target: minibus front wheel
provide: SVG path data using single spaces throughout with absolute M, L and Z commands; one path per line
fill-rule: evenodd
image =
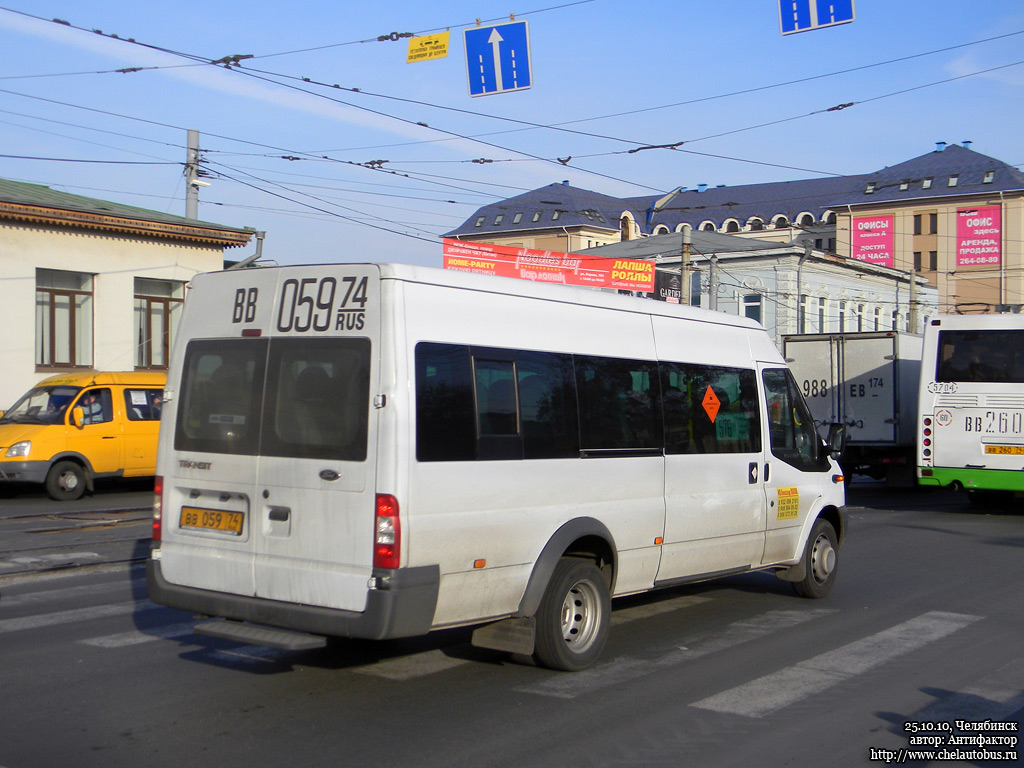
M 609 587 L 605 576 L 594 562 L 573 558 L 561 558 L 557 564 L 536 613 L 536 636 L 534 656 L 537 662 L 549 668 L 566 671 L 577 671 L 590 666 L 600 656 L 609 634 L 611 605 Z
M 823 598 L 829 593 L 835 580 L 838 557 L 838 541 L 836 532 L 832 524 L 825 519 L 819 518 L 812 527 L 803 557 L 804 575 L 800 581 L 794 581 L 792 586 L 799 596 L 811 598 Z
M 86 491 L 86 477 L 85 472 L 81 466 L 72 460 L 62 460 L 55 463 L 48 472 L 45 484 L 48 495 L 53 499 L 59 501 L 65 501 L 78 500 Z

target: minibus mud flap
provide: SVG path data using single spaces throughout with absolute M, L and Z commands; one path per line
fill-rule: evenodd
M 483 648 L 528 656 L 532 655 L 535 649 L 536 621 L 535 617 L 513 617 L 489 624 L 474 630 L 471 641 L 473 646 Z
M 288 651 L 314 650 L 326 647 L 327 639 L 321 636 L 223 619 L 197 624 L 193 630 L 199 635 L 238 642 L 248 645 L 256 645 Z

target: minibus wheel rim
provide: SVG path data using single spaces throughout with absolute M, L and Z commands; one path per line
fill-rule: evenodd
M 562 636 L 567 645 L 576 653 L 585 652 L 594 642 L 598 635 L 601 613 L 601 602 L 597 588 L 591 581 L 586 579 L 577 582 L 569 589 L 564 598 L 561 613 Z

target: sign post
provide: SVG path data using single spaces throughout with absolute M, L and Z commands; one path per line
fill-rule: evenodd
M 530 68 L 529 35 L 526 20 L 496 25 L 466 29 L 464 34 L 470 97 L 528 89 L 533 84 Z

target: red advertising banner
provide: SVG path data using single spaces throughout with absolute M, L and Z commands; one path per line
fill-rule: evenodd
M 854 217 L 852 221 L 851 244 L 851 257 L 855 259 L 881 266 L 894 267 L 894 215 L 876 215 L 874 216 Z
M 1001 205 L 957 209 L 956 248 L 956 266 L 987 265 L 999 265 L 1001 260 L 1002 225 L 1001 220 Z
M 493 244 L 462 241 L 445 238 L 443 242 L 443 267 L 447 269 L 523 279 L 547 283 L 648 292 L 654 292 L 655 268 L 652 262 L 641 260 L 576 255 L 558 252 L 518 248 Z

